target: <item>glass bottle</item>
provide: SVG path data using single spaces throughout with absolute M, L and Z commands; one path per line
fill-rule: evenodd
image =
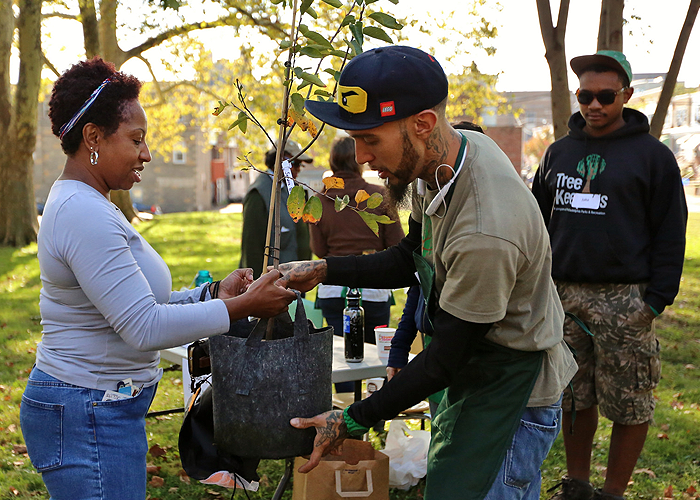
M 361 294 L 359 289 L 355 288 L 350 288 L 347 293 L 346 298 L 346 306 L 343 312 L 343 332 L 345 347 L 345 359 L 349 362 L 361 362 L 364 357 L 364 310 L 360 305 Z

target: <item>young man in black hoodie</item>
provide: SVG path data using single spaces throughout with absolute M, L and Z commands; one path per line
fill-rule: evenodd
M 687 210 L 678 166 L 671 151 L 650 135 L 647 118 L 638 111 L 623 107 L 633 94 L 631 68 L 623 53 L 601 50 L 596 54 L 573 58 L 570 65 L 581 81 L 576 94 L 581 109 L 569 119 L 569 134 L 548 147 L 532 185 L 550 235 L 553 255 L 552 273 L 565 311 L 570 314 L 565 323 L 565 338 L 576 350 L 579 370 L 573 381 L 576 415 L 572 430 L 571 392 L 565 390 L 563 423 L 568 475 L 562 480 L 562 489 L 553 497 L 560 500 L 621 499 L 642 449 L 654 408 L 653 390 L 660 377 L 659 345 L 654 334 L 654 318 L 672 303 L 678 291 L 684 256 Z M 602 490 L 594 490 L 589 481 L 591 451 L 599 413 L 613 421 L 606 479 Z

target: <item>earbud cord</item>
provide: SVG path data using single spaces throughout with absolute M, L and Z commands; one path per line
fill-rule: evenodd
M 438 191 L 438 193 L 441 193 L 442 189 L 439 184 L 438 176 L 438 172 L 441 167 L 447 167 L 452 171 L 453 175 L 451 178 L 452 180 L 456 174 L 454 168 L 447 164 L 441 164 L 436 168 L 435 173 L 435 180 Z M 445 194 L 441 196 L 441 201 L 445 208 L 445 215 L 447 210 L 447 203 L 445 199 L 447 194 L 446 192 Z M 441 219 L 445 216 L 438 215 L 437 210 L 435 212 L 435 216 Z M 449 184 L 449 182 L 445 185 Z
M 469 151 L 469 143 L 467 142 L 465 150 L 463 155 L 461 159 L 460 165 L 456 173 L 453 167 L 447 164 L 442 164 L 437 167 L 435 171 L 435 177 L 436 185 L 438 189 L 438 193 L 440 193 L 442 189 L 439 184 L 438 175 L 438 170 L 442 167 L 446 167 L 450 169 L 453 173 L 452 177 L 445 186 L 447 186 L 450 182 L 450 181 L 454 180 L 464 164 L 464 163 Z M 447 204 L 446 200 L 447 192 L 442 197 L 441 201 L 445 208 L 445 215 L 447 210 Z M 437 214 L 437 209 L 434 215 L 441 219 L 446 215 L 441 216 Z

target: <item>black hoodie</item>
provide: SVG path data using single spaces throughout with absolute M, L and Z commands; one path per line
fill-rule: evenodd
M 593 137 L 584 132 L 585 121 L 579 111 L 569 119 L 569 133 L 547 149 L 533 182 L 533 192 L 538 202 L 550 235 L 553 257 L 552 275 L 555 280 L 584 283 L 649 283 L 643 300 L 659 313 L 672 303 L 678 291 L 684 256 L 687 209 L 679 169 L 672 152 L 650 134 L 647 118 L 635 109 L 623 108 L 624 126 L 602 137 Z

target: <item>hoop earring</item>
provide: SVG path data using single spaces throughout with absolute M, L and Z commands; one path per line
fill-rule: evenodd
M 97 151 L 92 151 L 91 149 L 90 158 L 90 162 L 93 166 L 97 165 L 99 155 Z

